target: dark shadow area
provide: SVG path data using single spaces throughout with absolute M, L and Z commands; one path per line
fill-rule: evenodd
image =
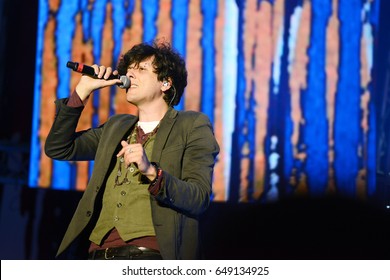
M 339 198 L 330 198 L 308 199 L 301 198 L 297 199 L 290 199 L 267 205 L 213 203 L 203 218 L 202 231 L 205 259 L 390 259 L 390 219 L 389 214 L 373 206 L 347 199 Z
M 38 232 L 39 239 L 38 240 L 38 248 L 40 248 L 37 255 L 38 259 L 53 259 L 55 256 L 61 241 L 81 197 L 83 193 L 75 191 L 59 191 L 47 190 L 43 198 L 42 213 L 40 226 Z
M 251 204 L 211 203 L 209 210 L 201 218 L 201 231 L 204 259 L 304 259 L 317 259 L 321 260 L 334 259 L 362 259 L 366 260 L 381 259 L 390 259 L 390 213 L 369 204 L 343 198 L 332 197 L 328 198 L 308 199 L 301 198 L 290 199 L 270 204 Z M 54 259 L 57 250 L 82 193 L 77 191 L 64 191 L 23 187 L 19 196 L 6 187 L 1 186 L 3 204 L 1 210 L 1 241 L 0 259 Z M 80 252 L 70 251 L 68 255 L 60 258 L 79 259 Z M 13 220 L 12 228 L 7 221 Z M 20 247 L 14 246 L 21 243 Z
M 2 129 L 0 129 L 0 140 L 8 139 L 13 135 L 17 134 L 22 143 L 30 143 L 32 119 L 35 70 L 36 44 L 38 9 L 38 0 L 21 2 L 9 0 L 5 0 L 0 4 L 2 7 L 1 22 L 0 26 L 2 43 L 0 45 L 0 117 L 2 121 Z
M 81 197 L 82 193 L 75 191 L 66 191 L 37 188 L 32 188 L 25 186 L 6 186 L 0 185 L 0 189 L 2 194 L 1 200 L 0 239 L 0 259 L 36 259 L 45 260 L 54 259 L 60 243 Z

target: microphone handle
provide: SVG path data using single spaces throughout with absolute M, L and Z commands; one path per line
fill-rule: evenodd
M 87 75 L 91 77 L 97 78 L 97 75 L 92 67 L 84 64 L 76 62 L 68 61 L 67 63 L 67 67 L 79 73 L 81 73 Z M 120 79 L 120 75 L 115 75 L 111 74 L 108 79 Z
M 76 72 L 84 74 L 94 78 L 97 78 L 98 76 L 92 67 L 81 63 L 69 61 L 67 63 L 67 67 L 71 69 Z M 130 84 L 130 80 L 127 76 L 123 75 L 122 76 L 118 75 L 120 74 L 116 75 L 111 74 L 108 79 L 108 80 L 115 79 L 120 79 L 122 83 L 117 85 L 122 89 L 126 89 L 130 87 L 131 83 Z

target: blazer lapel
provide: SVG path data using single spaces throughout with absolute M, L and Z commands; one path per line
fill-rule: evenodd
M 105 152 L 107 158 L 111 158 L 119 144 L 121 140 L 127 137 L 132 126 L 134 126 L 138 119 L 137 117 L 129 117 L 131 118 L 125 117 L 127 118 L 123 118 L 120 122 L 115 123 L 115 127 L 114 125 L 110 130 L 110 136 L 106 138 L 110 141 L 107 145 L 107 148 Z
M 171 107 L 170 107 L 161 122 L 159 130 L 158 130 L 154 144 L 152 155 L 150 161 L 157 162 L 159 162 L 161 158 L 163 148 L 164 148 L 169 135 L 176 120 L 178 113 L 176 110 Z

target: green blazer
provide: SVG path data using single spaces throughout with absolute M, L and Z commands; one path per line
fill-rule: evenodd
M 170 107 L 161 122 L 156 137 L 150 161 L 158 163 L 163 171 L 163 187 L 156 197 L 150 196 L 153 223 L 161 253 L 164 259 L 199 259 L 199 215 L 208 208 L 212 189 L 212 177 L 215 160 L 219 152 L 219 147 L 214 135 L 211 123 L 204 113 L 189 111 L 177 111 Z M 67 99 L 56 100 L 56 114 L 54 122 L 45 144 L 45 153 L 50 157 L 57 160 L 86 161 L 94 160 L 94 169 L 91 177 L 66 232 L 58 250 L 57 256 L 63 253 L 81 235 L 88 236 L 99 214 L 104 183 L 109 172 L 110 163 L 116 158 L 120 141 L 126 137 L 138 120 L 137 116 L 121 114 L 113 116 L 104 124 L 99 127 L 77 132 L 76 127 L 83 108 L 74 108 L 66 106 Z

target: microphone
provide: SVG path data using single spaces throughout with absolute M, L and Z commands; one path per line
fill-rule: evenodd
M 76 62 L 68 61 L 66 66 L 74 71 L 90 76 L 90 77 L 97 78 L 97 75 L 92 67 L 81 63 Z M 129 78 L 128 77 L 124 75 L 120 76 L 121 75 L 115 75 L 111 74 L 108 79 L 108 80 L 115 79 L 120 79 L 121 83 L 122 84 L 118 84 L 117 83 L 118 87 L 125 89 L 130 88 L 131 83 Z

